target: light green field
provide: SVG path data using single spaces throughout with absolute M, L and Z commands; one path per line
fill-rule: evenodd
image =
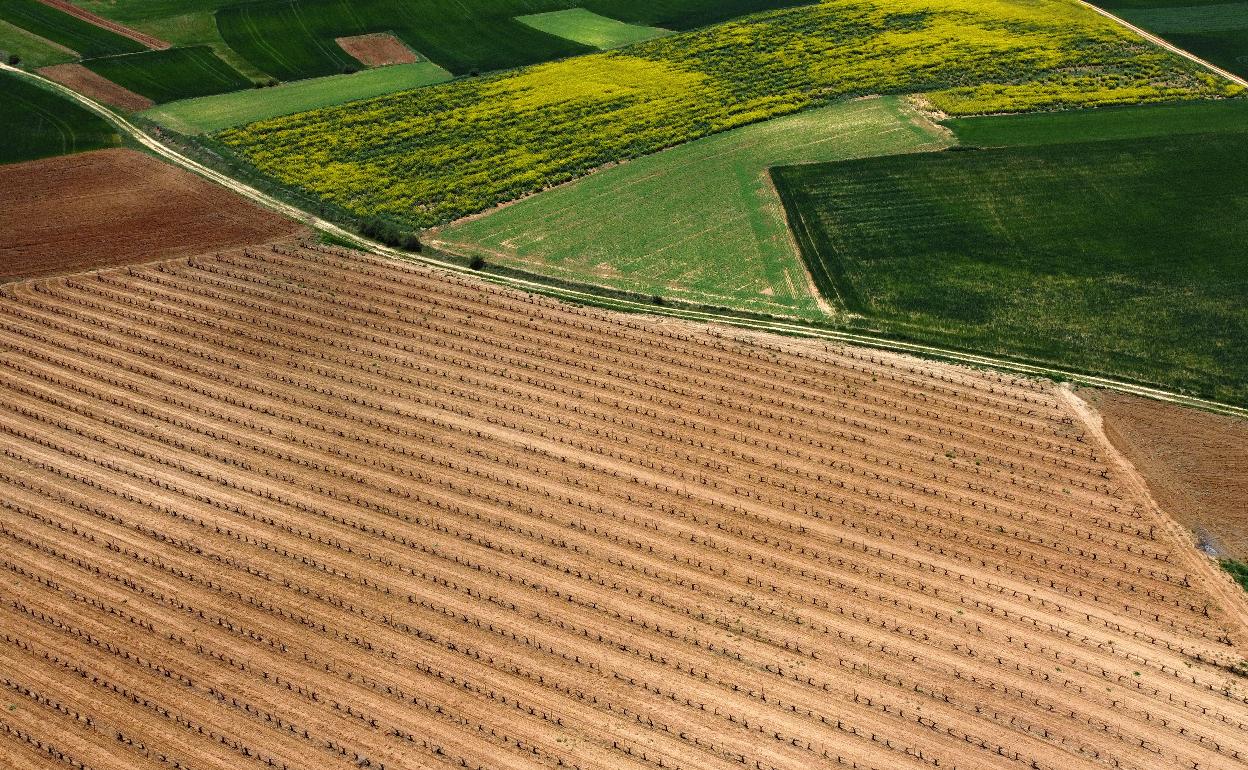
M 453 244 L 453 250 L 542 274 L 678 300 L 775 314 L 818 317 L 824 314 L 787 228 L 782 206 L 770 182 L 767 167 L 941 148 L 948 142 L 934 129 L 923 122 L 898 98 L 878 98 L 843 103 L 737 129 L 624 164 L 439 231 L 433 239 Z
M 143 115 L 166 127 L 188 134 L 209 133 L 256 121 L 430 85 L 451 79 L 451 74 L 432 62 L 418 62 L 362 71 L 357 73 L 310 79 L 263 89 L 255 89 L 173 102 L 145 111 Z
M 64 47 L 38 36 L 8 22 L 0 19 L 0 52 L 4 55 L 6 62 L 9 55 L 16 54 L 20 59 L 20 66 L 31 69 L 73 61 L 78 58 L 75 53 Z
M 603 16 L 582 8 L 574 8 L 565 10 L 519 16 L 517 20 L 535 29 L 558 37 L 605 50 L 668 35 L 673 32 L 661 28 L 630 24 Z

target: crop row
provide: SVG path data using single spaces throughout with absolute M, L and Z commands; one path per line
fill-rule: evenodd
M 1224 676 L 1234 630 L 1189 575 L 1156 522 L 1119 482 L 1099 447 L 1042 384 L 854 351 L 777 344 L 616 317 L 327 249 L 283 246 L 0 288 L 0 436 L 0 537 L 4 542 L 6 686 L 25 700 L 7 735 L 23 752 L 45 746 L 94 767 L 301 767 L 820 767 L 1229 767 L 1242 759 L 1244 693 Z

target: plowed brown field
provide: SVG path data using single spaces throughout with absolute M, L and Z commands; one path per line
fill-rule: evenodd
M 367 66 L 374 67 L 417 62 L 420 58 L 401 41 L 391 33 L 376 33 L 363 35 L 335 38 L 338 45 L 351 56 Z
M 1239 768 L 1248 760 L 1248 687 L 1230 669 L 1241 660 L 1243 602 L 1155 509 L 1072 396 L 1047 385 L 878 354 L 743 337 L 573 307 L 343 252 L 281 246 L 0 286 L 0 485 L 0 685 L 0 760 L 22 767 L 161 768 L 784 768 L 1043 768 Z
M 1178 521 L 1193 531 L 1201 542 L 1221 555 L 1248 561 L 1248 421 L 1121 394 L 1095 391 L 1090 397 L 1104 419 L 1106 433 L 1123 454 L 1129 458 L 1146 479 L 1154 498 Z
M 128 111 L 142 111 L 155 105 L 153 101 L 122 86 L 77 63 L 68 63 L 44 67 L 38 70 L 40 74 L 73 90 L 99 102 Z
M 0 166 L 0 282 L 201 253 L 292 236 L 304 229 L 301 225 L 250 204 L 227 190 L 183 170 L 132 150 L 112 149 Z

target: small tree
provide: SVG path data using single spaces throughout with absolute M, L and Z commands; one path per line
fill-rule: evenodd
M 478 255 L 473 257 L 470 263 L 470 268 L 474 270 L 479 270 L 483 269 L 486 265 L 484 258 Z

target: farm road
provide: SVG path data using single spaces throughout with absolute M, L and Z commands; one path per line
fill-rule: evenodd
M 348 231 L 331 222 L 282 201 L 183 155 L 147 134 L 124 118 L 95 101 L 51 80 L 0 62 L 0 70 L 36 80 L 108 119 L 140 145 L 160 157 L 221 185 L 254 202 L 354 245 L 361 250 L 380 256 L 412 262 L 571 302 L 624 311 L 670 316 L 686 320 L 809 338 L 909 354 L 968 365 L 1072 382 L 1248 419 L 1247 408 L 1114 379 L 933 346 L 902 342 L 882 337 L 814 327 L 798 322 L 747 319 L 708 311 L 656 306 L 650 303 L 605 297 L 592 292 L 560 287 L 516 277 L 484 274 L 463 265 L 427 256 L 402 252 Z M 1184 51 L 1179 53 L 1239 82 L 1244 82 Z M 1139 29 L 1149 39 L 1169 49 L 1179 50 Z M 1111 14 L 1106 14 L 1131 28 L 1135 28 Z

